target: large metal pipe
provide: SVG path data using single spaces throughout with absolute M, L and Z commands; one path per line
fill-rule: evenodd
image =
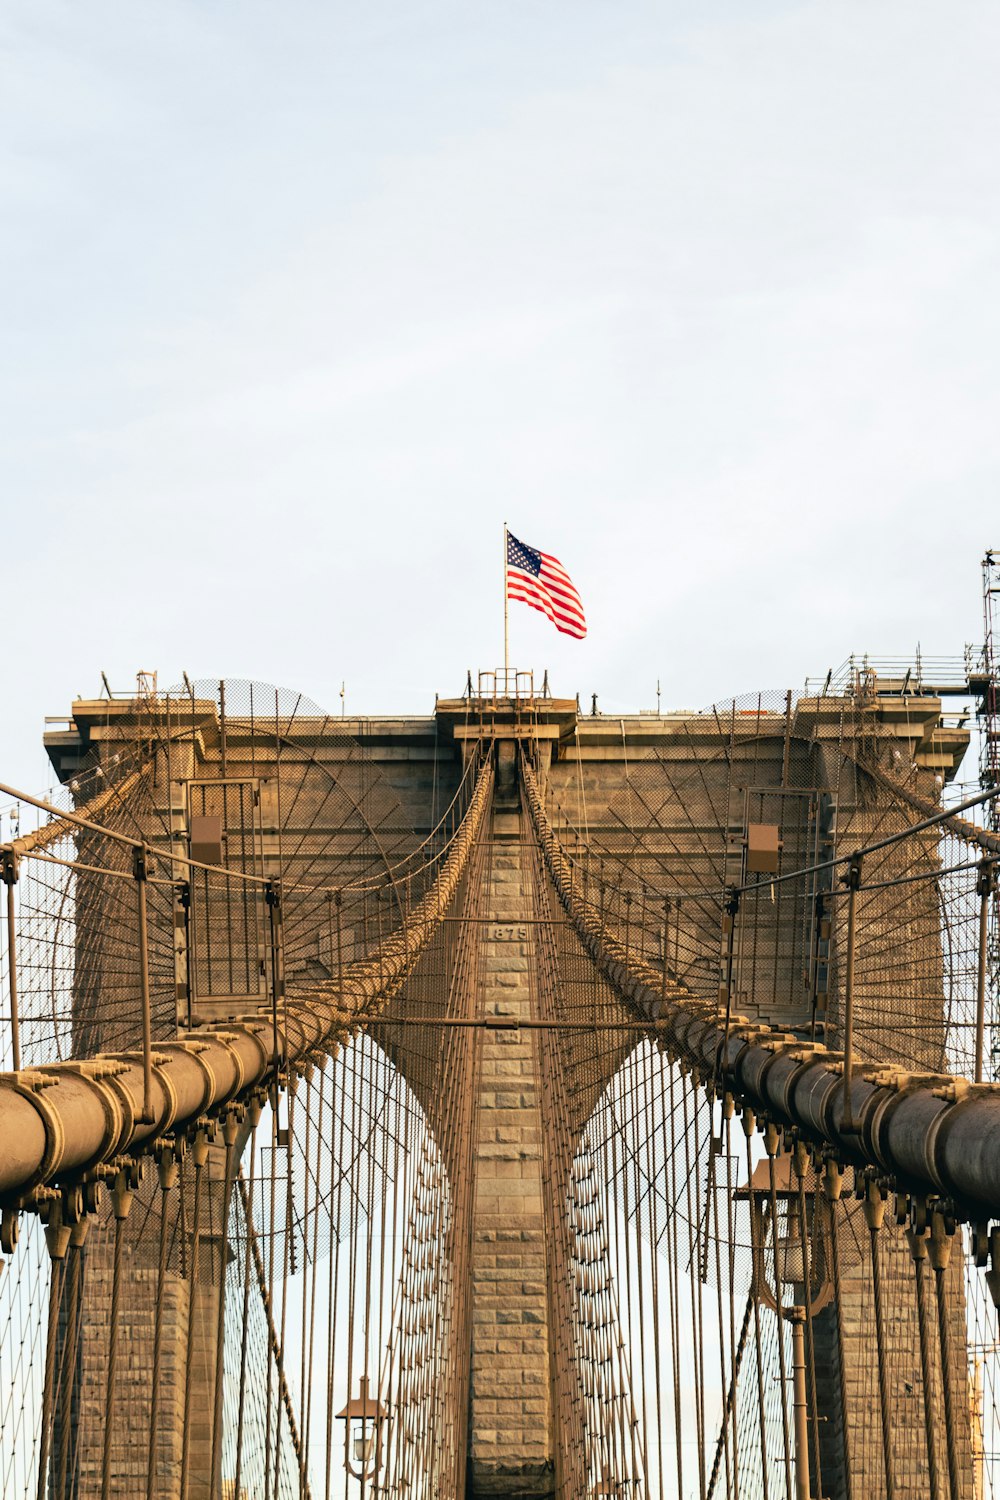
M 855 1058 L 850 1090 L 850 1129 L 844 1130 L 843 1055 L 806 1040 L 732 1016 L 727 1037 L 725 1008 L 699 999 L 675 979 L 634 959 L 626 966 L 623 945 L 605 928 L 597 907 L 584 899 L 552 829 L 531 766 L 523 762 L 523 777 L 529 809 L 548 869 L 561 902 L 597 967 L 625 1002 L 650 1025 L 650 1034 L 676 1061 L 693 1068 L 705 1081 L 715 1078 L 770 1119 L 800 1128 L 806 1137 L 833 1148 L 841 1160 L 880 1166 L 902 1190 L 951 1197 L 960 1216 L 981 1222 L 1000 1215 L 1000 1086 L 973 1083 L 946 1075 L 910 1074 L 895 1068 L 869 1068 Z
M 183 1132 L 268 1083 L 275 1073 L 271 1016 L 265 1011 L 245 1016 L 218 1030 L 198 1029 L 168 1043 L 154 1043 L 149 1082 L 150 1118 L 143 1122 L 144 1069 L 142 1052 L 100 1057 L 0 1074 L 0 1202 L 21 1203 L 38 1185 L 78 1183 L 87 1173 L 122 1156 L 148 1152 L 162 1136 Z M 322 981 L 289 995 L 278 1021 L 279 1069 L 333 1052 L 364 1023 L 373 1019 L 396 994 L 433 937 L 458 888 L 489 805 L 493 775 L 490 761 L 481 770 L 464 818 L 436 880 L 411 912 L 408 924 L 388 935 L 377 956 L 351 964 L 344 970 L 343 981 Z

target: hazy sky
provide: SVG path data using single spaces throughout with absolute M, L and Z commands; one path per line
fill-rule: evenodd
M 0 14 L 0 200 L 3 778 L 44 784 L 40 721 L 108 677 L 125 688 L 138 668 L 276 680 L 333 707 L 345 679 L 348 711 L 424 711 L 502 655 L 501 524 L 563 559 L 587 605 L 591 635 L 581 646 L 523 606 L 512 606 L 512 660 L 549 672 L 556 693 L 597 692 L 605 709 L 666 704 L 695 706 L 747 689 L 795 686 L 855 651 L 952 653 L 981 634 L 978 565 L 985 546 L 999 544 L 1000 5 L 989 3 L 569 0 L 355 1 L 7 0 Z

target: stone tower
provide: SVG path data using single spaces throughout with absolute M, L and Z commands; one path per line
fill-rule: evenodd
M 640 880 L 669 862 L 681 887 L 723 886 L 738 879 L 749 824 L 776 826 L 790 866 L 813 863 L 821 849 L 850 852 L 868 839 L 877 813 L 858 763 L 861 751 L 895 749 L 909 768 L 948 780 L 967 746 L 965 733 L 944 727 L 940 699 L 891 690 L 870 696 L 862 722 L 842 698 L 744 700 L 710 712 L 626 715 L 581 714 L 577 702 L 533 694 L 521 700 L 486 694 L 439 701 L 432 716 L 337 721 L 337 738 L 326 738 L 314 714 L 297 718 L 286 736 L 324 767 L 331 783 L 346 783 L 357 756 L 388 792 L 409 832 L 425 837 L 458 786 L 467 757 L 483 745 L 496 759 L 497 783 L 476 907 L 484 912 L 472 1009 L 484 1021 L 536 1020 L 530 970 L 536 960 L 525 825 L 517 779 L 517 746 L 530 743 L 546 800 L 566 837 L 619 853 Z M 477 1123 L 471 1260 L 467 1496 L 535 1497 L 557 1493 L 560 1458 L 554 1389 L 557 1308 L 545 1211 L 546 1157 L 539 1041 L 530 1029 L 496 1026 L 486 1030 L 474 1086 Z M 69 727 L 46 734 L 47 751 L 63 781 L 141 741 L 151 745 L 150 845 L 165 864 L 216 816 L 228 858 L 237 847 L 266 874 L 282 836 L 273 732 L 211 698 L 198 705 L 199 734 L 181 750 L 171 738 L 169 702 L 151 699 L 74 702 Z M 802 908 L 822 893 L 817 885 L 797 903 L 759 900 L 750 939 L 734 955 L 738 1010 L 804 1036 L 817 1024 L 836 1034 L 842 985 L 836 930 L 813 949 L 803 935 Z M 175 972 L 159 976 L 159 1032 L 245 1012 L 254 996 L 258 970 L 216 972 L 227 943 L 245 947 L 253 922 L 204 909 L 201 932 L 225 918 L 227 936 L 212 958 L 177 947 Z M 879 1486 L 881 1461 L 862 1422 L 873 1373 L 862 1277 L 848 1267 L 843 1281 L 846 1377 L 821 1391 L 826 1443 L 846 1420 L 857 1468 Z M 207 1234 L 196 1293 L 178 1268 L 171 1368 L 178 1381 L 192 1295 L 208 1302 L 201 1324 L 211 1331 L 218 1273 Z M 718 982 L 718 951 L 702 952 L 682 899 L 675 903 L 666 942 L 685 957 L 686 981 L 696 993 L 711 994 Z M 184 1397 L 168 1382 L 163 1395 L 164 1496 L 178 1493 L 172 1478 Z M 99 1048 L 103 993 L 98 978 L 92 993 L 82 984 L 76 1023 L 82 1051 Z M 198 1346 L 191 1377 L 200 1383 L 188 1412 L 209 1413 L 214 1350 L 210 1331 Z M 897 1496 L 921 1495 L 920 1473 L 905 1469 L 904 1454 L 916 1453 L 901 1392 Z M 915 1000 L 926 1023 L 920 1047 L 940 1050 L 941 990 L 927 984 Z M 191 1435 L 196 1493 L 207 1493 L 212 1424 L 204 1416 Z M 330 850 L 337 846 L 337 819 L 365 802 L 365 790 L 324 813 Z M 861 975 L 860 1048 L 865 1047 L 865 1022 L 885 1007 L 880 991 L 866 996 Z M 90 1495 L 95 1460 L 78 1441 L 79 1495 Z M 405 1078 L 410 1042 L 402 1032 L 382 1039 Z M 897 1366 L 916 1364 L 914 1328 L 900 1328 Z M 824 1464 L 825 1493 L 833 1500 L 845 1493 L 833 1455 Z M 592 1096 L 575 1101 L 578 1129 L 610 1075 L 591 1077 Z M 138 1328 L 128 1362 L 129 1380 L 147 1378 Z M 317 907 L 317 963 L 329 945 L 329 924 Z M 902 1242 L 891 1253 L 890 1277 L 908 1275 Z M 961 1288 L 955 1271 L 953 1322 L 961 1351 Z M 107 1276 L 106 1257 L 94 1251 L 92 1284 Z M 84 1346 L 80 1391 L 93 1389 Z M 123 1458 L 116 1494 L 127 1494 L 128 1462 Z M 424 1098 L 431 1124 L 442 1101 Z M 218 798 L 222 784 L 243 790 Z M 832 1336 L 818 1328 L 834 1358 Z M 322 874 L 323 848 L 312 860 Z

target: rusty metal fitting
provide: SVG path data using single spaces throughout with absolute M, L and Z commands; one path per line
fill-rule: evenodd
M 164 1145 L 157 1157 L 157 1169 L 160 1188 L 162 1193 L 166 1193 L 176 1186 L 178 1179 L 178 1161 L 175 1144 Z
M 936 1208 L 931 1217 L 929 1252 L 931 1263 L 935 1270 L 945 1271 L 950 1261 L 954 1232 L 954 1224 L 949 1228 L 948 1216 Z
M 19 1240 L 19 1214 L 17 1209 L 12 1207 L 5 1207 L 0 1216 L 0 1248 L 7 1255 L 13 1254 Z
M 208 1159 L 209 1145 L 209 1137 L 205 1124 L 201 1123 L 194 1133 L 192 1144 L 192 1160 L 196 1170 L 204 1167 Z
M 84 1191 L 82 1185 L 76 1184 L 62 1188 L 62 1216 L 64 1222 L 71 1225 L 76 1223 L 85 1213 Z
M 85 1210 L 88 1215 L 99 1212 L 103 1204 L 104 1188 L 103 1181 L 98 1177 L 88 1177 L 83 1184 Z
M 134 1191 L 130 1183 L 128 1169 L 122 1169 L 116 1174 L 111 1191 L 112 1205 L 116 1220 L 126 1220 L 131 1209 L 134 1197 Z
M 840 1200 L 843 1183 L 843 1173 L 842 1166 L 832 1154 L 827 1154 L 824 1163 L 824 1192 L 827 1199 L 832 1203 Z
M 925 1260 L 927 1255 L 927 1243 L 926 1238 L 923 1234 L 917 1232 L 912 1226 L 907 1229 L 906 1235 L 912 1257 L 915 1262 Z
M 864 1200 L 864 1215 L 867 1226 L 871 1231 L 877 1231 L 881 1229 L 884 1222 L 886 1203 L 880 1183 L 870 1176 L 868 1180 Z
M 781 1133 L 778 1126 L 772 1121 L 767 1121 L 764 1128 L 764 1144 L 767 1155 L 773 1158 L 781 1152 Z
M 219 1118 L 214 1115 L 202 1115 L 195 1123 L 193 1131 L 191 1132 L 192 1142 L 196 1142 L 198 1134 L 203 1133 L 207 1142 L 214 1143 L 219 1133 Z
M 59 1261 L 65 1258 L 70 1243 L 71 1227 L 63 1221 L 61 1200 L 51 1205 L 45 1228 L 46 1243 L 51 1260 Z

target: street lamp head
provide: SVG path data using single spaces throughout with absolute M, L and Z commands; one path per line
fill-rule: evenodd
M 345 1406 L 335 1415 L 345 1423 L 345 1466 L 349 1474 L 356 1479 L 372 1479 L 381 1466 L 382 1429 L 386 1415 L 385 1407 L 369 1393 L 369 1377 L 360 1377 L 358 1394 L 348 1400 Z
M 759 1161 L 748 1184 L 736 1189 L 735 1198 L 749 1203 L 755 1295 L 785 1318 L 800 1315 L 807 1305 L 812 1316 L 830 1302 L 833 1288 L 828 1275 L 830 1226 L 826 1200 L 816 1192 L 812 1173 L 801 1179 L 793 1169 L 793 1156 L 785 1154 Z M 770 1245 L 771 1279 L 766 1274 L 767 1249 Z M 786 1293 L 791 1293 L 791 1306 L 786 1303 Z

